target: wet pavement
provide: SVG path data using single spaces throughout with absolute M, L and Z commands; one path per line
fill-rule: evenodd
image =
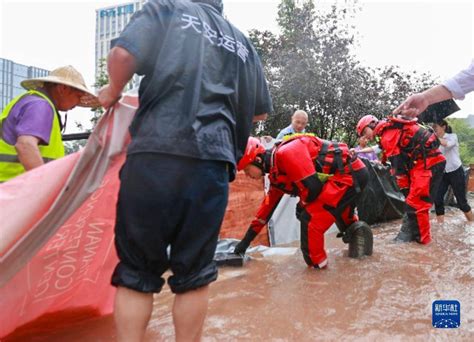
M 398 244 L 391 242 L 400 228 L 400 220 L 373 226 L 374 238 L 374 255 L 361 260 L 347 259 L 347 246 L 331 232 L 326 235 L 326 245 L 330 264 L 326 270 L 307 269 L 297 245 L 285 250 L 290 254 L 266 256 L 256 252 L 242 268 L 221 268 L 218 281 L 211 286 L 209 310 L 204 330 L 204 341 L 428 341 L 474 341 L 474 224 L 468 224 L 459 210 L 449 210 L 444 225 L 432 224 L 433 243 L 425 247 L 416 243 Z M 115 334 L 112 316 L 77 322 L 62 329 L 47 329 L 48 323 L 44 323 L 44 329 L 16 338 L 10 338 L 5 341 L 48 341 L 52 342 L 115 341 Z M 170 310 L 173 296 L 167 289 L 155 298 L 154 311 L 147 332 L 146 341 L 174 341 L 174 334 Z M 461 304 L 461 327 L 454 329 L 436 329 L 431 326 L 432 302 L 439 300 L 458 300 Z

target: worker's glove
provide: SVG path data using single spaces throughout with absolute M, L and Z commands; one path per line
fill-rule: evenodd
M 235 255 L 236 254 L 245 254 L 246 251 L 253 239 L 259 234 L 253 230 L 250 226 L 246 233 L 244 238 L 237 244 L 234 250 Z

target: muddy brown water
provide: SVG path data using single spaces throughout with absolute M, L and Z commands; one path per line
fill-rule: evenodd
M 347 247 L 332 233 L 326 234 L 326 246 L 329 257 L 329 267 L 323 271 L 307 268 L 297 247 L 292 255 L 265 256 L 257 253 L 242 268 L 221 268 L 218 280 L 211 287 L 209 309 L 204 330 L 203 341 L 474 341 L 474 224 L 467 224 L 459 211 L 449 211 L 444 225 L 432 224 L 433 241 L 428 247 L 414 243 L 396 244 L 391 241 L 399 229 L 400 220 L 374 226 L 374 255 L 361 260 L 347 259 Z M 48 329 L 50 323 L 37 321 L 41 328 L 12 335 L 4 341 L 46 341 L 55 342 L 116 341 L 113 318 L 109 316 L 69 323 L 61 328 Z M 146 335 L 146 341 L 174 341 L 174 333 L 170 310 L 173 296 L 166 288 L 161 294 L 155 297 L 154 310 Z M 456 329 L 436 329 L 431 326 L 432 302 L 440 299 L 455 299 L 461 303 L 461 326 Z

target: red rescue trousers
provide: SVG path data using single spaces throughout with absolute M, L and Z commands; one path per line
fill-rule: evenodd
M 429 211 L 433 203 L 435 196 L 443 175 L 445 165 L 445 161 L 436 164 L 427 170 L 423 161 L 418 161 L 409 172 L 409 191 L 405 202 L 406 206 L 407 223 L 412 230 L 417 234 L 417 241 L 423 244 L 427 244 L 431 242 L 431 236 L 429 215 Z
M 326 182 L 320 195 L 312 202 L 306 205 L 300 217 L 301 225 L 301 249 L 306 263 L 310 266 L 315 266 L 324 267 L 327 263 L 327 256 L 324 246 L 324 234 L 335 222 L 340 231 L 346 231 L 344 230 L 359 219 L 354 213 L 356 199 L 358 198 L 359 194 L 350 174 L 336 174 Z M 359 186 L 362 190 L 368 182 L 368 170 L 365 168 L 353 173 L 357 180 Z

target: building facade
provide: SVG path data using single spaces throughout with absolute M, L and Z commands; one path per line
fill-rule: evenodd
M 137 0 L 135 1 L 113 6 L 102 8 L 96 10 L 96 28 L 95 51 L 95 66 L 96 76 L 100 73 L 101 63 L 105 68 L 105 61 L 110 49 L 110 44 L 112 40 L 118 37 L 130 20 L 133 14 L 142 8 L 146 0 Z M 130 89 L 138 87 L 140 79 L 136 74 L 127 87 Z
M 25 79 L 43 77 L 49 75 L 50 71 L 32 66 L 28 66 L 11 61 L 11 60 L 0 58 L 0 113 L 4 109 L 9 102 L 15 97 L 25 92 L 25 89 L 21 87 L 20 83 Z

